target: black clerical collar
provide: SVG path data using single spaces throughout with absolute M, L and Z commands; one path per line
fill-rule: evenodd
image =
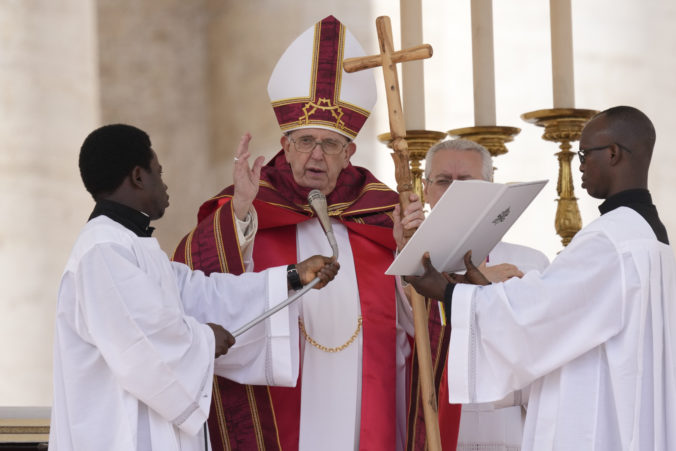
M 104 215 L 126 227 L 140 237 L 150 237 L 155 228 L 149 226 L 150 220 L 148 215 L 125 205 L 109 200 L 99 200 L 96 204 L 94 209 L 89 218 L 91 220 L 98 216 Z
M 632 209 L 641 215 L 648 223 L 654 232 L 658 240 L 663 243 L 669 244 L 668 235 L 664 226 L 659 218 L 657 210 L 647 189 L 632 189 L 620 192 L 606 199 L 599 207 L 601 214 L 605 214 L 618 208 L 624 206 Z

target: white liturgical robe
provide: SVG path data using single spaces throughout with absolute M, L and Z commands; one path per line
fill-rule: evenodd
M 672 247 L 659 242 L 649 224 L 632 209 L 621 207 L 607 213 L 580 231 L 544 272 L 528 272 L 523 278 L 483 287 L 457 285 L 453 294 L 451 313 L 452 329 L 449 353 L 455 362 L 449 368 L 450 401 L 458 403 L 497 401 L 512 391 L 532 383 L 522 450 L 659 450 L 676 449 L 676 342 L 674 297 L 676 293 L 676 267 Z
M 205 448 L 204 424 L 209 411 L 215 354 L 214 336 L 211 328 L 199 321 L 218 322 L 231 331 L 287 297 L 286 271 L 283 267 L 243 275 L 215 274 L 209 277 L 182 264 L 170 261 L 154 238 L 140 237 L 106 216 L 97 216 L 84 227 L 68 260 L 59 291 L 56 319 L 54 353 L 54 397 L 49 444 L 50 450 L 200 450 Z M 288 336 L 266 337 L 263 323 L 242 335 L 247 343 L 259 342 L 257 357 L 244 356 L 242 361 L 237 360 L 236 344 L 222 360 L 222 372 L 244 380 L 293 385 L 298 375 L 291 362 L 298 359 L 297 341 L 292 347 Z M 214 311 L 199 320 L 187 315 L 193 305 L 207 305 Z M 286 343 L 286 352 L 279 346 L 272 361 L 268 348 L 272 342 Z M 287 318 L 295 326 L 298 318 Z M 233 302 L 244 297 L 248 302 Z
M 497 403 L 463 404 L 461 413 L 457 447 L 457 451 L 515 451 L 520 449 L 523 432 L 524 407 L 521 405 L 527 397 L 528 390 L 519 390 Z M 505 242 L 499 242 L 490 252 L 488 257 L 487 266 L 492 266 L 504 263 L 509 263 L 518 267 L 524 274 L 533 270 L 542 271 L 549 265 L 549 261 L 543 253 L 532 248 Z

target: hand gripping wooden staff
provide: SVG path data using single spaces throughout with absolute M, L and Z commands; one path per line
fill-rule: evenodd
M 409 197 L 413 191 L 409 160 L 408 146 L 405 139 L 406 128 L 401 105 L 397 73 L 395 63 L 429 58 L 433 55 L 431 46 L 425 44 L 395 52 L 393 47 L 390 17 L 382 16 L 375 19 L 380 49 L 380 55 L 346 59 L 343 63 L 344 70 L 349 73 L 371 68 L 382 66 L 385 83 L 393 152 L 392 156 L 395 164 L 395 174 L 402 213 L 410 202 Z M 431 451 L 441 451 L 441 444 L 438 420 L 438 408 L 433 379 L 431 351 L 428 328 L 428 318 L 424 298 L 412 289 L 412 304 L 414 319 L 416 351 L 418 357 L 423 408 L 427 437 L 427 448 Z M 403 235 L 409 239 L 415 230 L 406 230 Z

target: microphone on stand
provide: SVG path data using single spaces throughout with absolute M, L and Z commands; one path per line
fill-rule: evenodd
M 326 198 L 324 194 L 316 188 L 308 194 L 308 203 L 318 219 L 323 229 L 332 249 L 333 255 L 337 260 L 338 254 L 338 247 L 329 217 Z
M 326 235 L 332 249 L 333 255 L 337 261 L 338 253 L 338 248 L 329 217 L 326 198 L 319 190 L 315 189 L 308 194 L 308 202 L 311 208 L 318 219 Z M 255 325 L 287 306 L 302 296 L 321 280 L 317 277 L 287 299 L 266 311 L 262 314 L 231 334 L 236 337 Z

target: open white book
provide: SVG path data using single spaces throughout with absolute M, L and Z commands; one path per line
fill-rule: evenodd
M 467 250 L 472 250 L 472 260 L 475 265 L 480 264 L 545 185 L 547 180 L 519 183 L 501 184 L 477 180 L 453 181 L 425 220 L 414 234 L 385 273 L 389 275 L 422 275 L 424 271 L 421 261 L 423 254 L 429 250 L 432 263 L 437 270 L 444 272 L 456 272 L 465 270 L 463 258 Z

